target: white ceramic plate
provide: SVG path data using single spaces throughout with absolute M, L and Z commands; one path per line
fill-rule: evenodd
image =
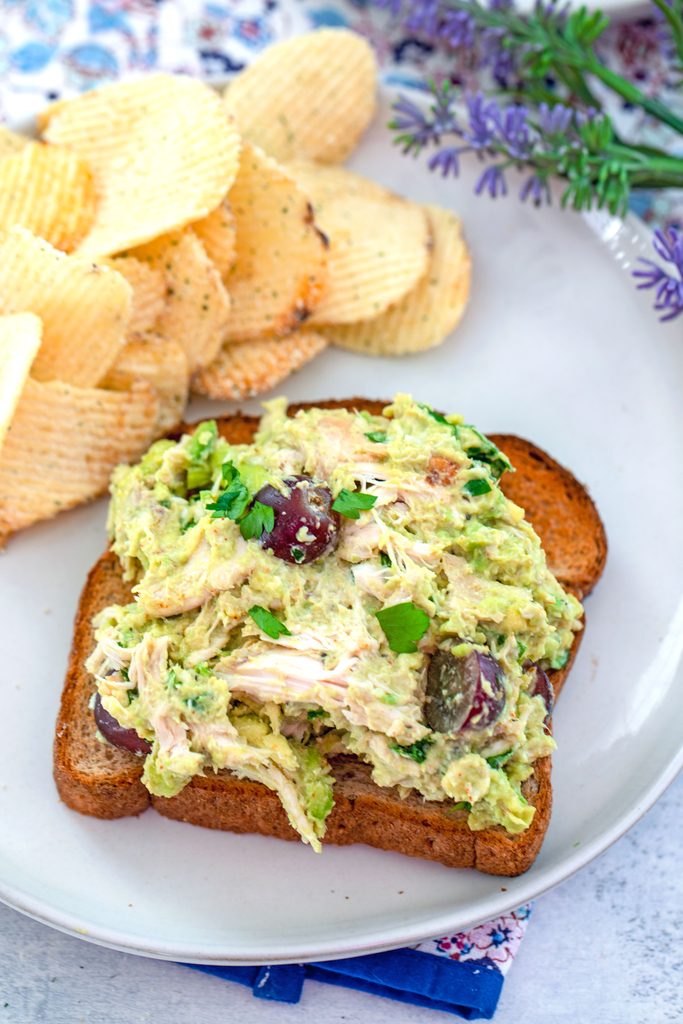
M 149 811 L 138 819 L 104 822 L 79 816 L 60 805 L 51 777 L 52 735 L 77 600 L 87 569 L 104 547 L 105 502 L 75 511 L 16 537 L 0 560 L 0 601 L 3 720 L 0 760 L 0 898 L 50 925 L 110 946 L 158 957 L 205 962 L 277 962 L 327 958 L 402 945 L 472 924 L 512 908 L 565 878 L 603 850 L 650 806 L 682 764 L 683 685 L 679 665 L 683 640 L 681 525 L 683 510 L 681 381 L 683 365 L 680 325 L 660 326 L 624 271 L 639 238 L 606 217 L 596 223 L 608 246 L 576 215 L 472 196 L 471 179 L 444 182 L 391 148 L 384 110 L 353 163 L 356 167 L 417 200 L 443 203 L 462 211 L 475 265 L 471 305 L 457 336 L 427 355 L 398 361 L 371 359 L 331 350 L 287 383 L 286 392 L 295 400 L 357 395 L 386 396 L 403 389 L 436 406 L 461 412 L 485 429 L 519 433 L 546 448 L 588 484 L 608 528 L 610 552 L 606 574 L 588 604 L 588 632 L 556 714 L 555 809 L 543 849 L 529 873 L 517 879 L 494 878 L 361 847 L 327 849 L 318 857 L 307 847 L 254 836 L 235 836 L 170 822 Z

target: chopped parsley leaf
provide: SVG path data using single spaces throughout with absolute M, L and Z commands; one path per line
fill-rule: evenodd
M 274 524 L 274 512 L 273 508 L 258 501 L 255 501 L 252 507 L 240 523 L 240 531 L 242 536 L 245 540 L 252 539 L 259 539 L 264 532 L 269 533 L 273 530 Z
M 487 763 L 493 768 L 496 769 L 500 768 L 512 755 L 512 750 L 486 758 Z
M 391 567 L 392 563 L 391 559 L 387 553 L 383 551 L 380 551 L 380 562 L 383 567 Z
M 471 811 L 472 806 L 469 802 L 465 801 L 461 801 L 454 804 L 454 809 L 459 810 Z
M 249 609 L 248 614 L 262 631 L 268 636 L 274 639 L 278 639 L 281 635 L 292 636 L 287 627 L 269 611 L 265 608 L 258 605 L 254 605 Z
M 386 431 L 377 430 L 379 431 L 372 431 L 365 434 L 366 438 L 375 443 L 386 443 L 388 436 Z
M 390 649 L 396 653 L 413 653 L 417 651 L 417 645 L 429 628 L 430 619 L 426 612 L 409 600 L 386 608 L 375 613 L 387 639 Z
M 360 512 L 372 508 L 375 504 L 377 499 L 376 496 L 358 492 L 354 492 L 344 488 L 339 493 L 332 505 L 332 509 L 347 518 L 356 520 L 360 518 Z
M 452 426 L 443 414 L 436 411 L 426 404 L 420 403 L 419 407 L 425 411 L 432 419 L 441 424 L 450 427 Z
M 463 487 L 464 492 L 471 496 L 478 496 L 490 492 L 492 489 L 488 481 L 482 478 L 476 478 L 467 481 Z
M 292 556 L 296 564 L 301 564 L 304 560 L 305 556 L 305 552 L 301 547 L 297 546 L 292 546 L 291 551 Z
M 390 748 L 397 753 L 410 758 L 420 765 L 426 760 L 428 747 L 431 745 L 432 741 L 430 738 L 425 738 L 408 746 L 403 746 L 396 743 L 390 744 Z
M 223 464 L 221 468 L 223 480 L 226 484 L 226 489 L 220 494 L 215 502 L 207 504 L 206 508 L 213 513 L 212 518 L 228 518 L 235 521 L 239 520 L 245 511 L 249 501 L 249 493 L 241 479 L 239 472 L 232 463 L 228 462 Z
M 313 720 L 324 716 L 326 712 L 322 709 L 312 709 L 307 712 L 307 716 L 308 720 Z

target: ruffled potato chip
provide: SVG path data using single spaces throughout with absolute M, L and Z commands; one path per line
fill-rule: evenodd
M 284 165 L 286 171 L 293 177 L 315 206 L 323 207 L 327 204 L 342 197 L 357 197 L 381 201 L 385 200 L 389 201 L 397 199 L 396 194 L 377 182 L 356 173 L 343 166 L 328 164 L 299 157 L 288 161 Z
M 192 229 L 202 243 L 208 256 L 214 264 L 221 275 L 226 277 L 234 265 L 236 252 L 236 230 L 235 219 L 228 201 L 224 200 L 217 208 L 204 218 L 191 224 Z
M 31 370 L 32 376 L 43 381 L 55 379 L 83 387 L 89 387 L 97 383 L 114 362 L 123 344 L 131 310 L 132 295 L 130 286 L 122 276 L 110 268 L 73 255 L 65 255 L 21 227 L 0 232 L 0 313 L 33 312 L 43 321 L 43 340 Z
M 127 332 L 129 336 L 152 329 L 166 308 L 167 294 L 166 280 L 163 271 L 149 263 L 131 256 L 119 256 L 101 261 L 122 275 L 130 284 L 132 291 L 132 308 Z
M 383 197 L 355 194 L 342 190 L 333 197 L 319 201 L 312 197 L 316 221 L 329 240 L 329 285 L 325 297 L 311 315 L 310 324 L 349 323 L 379 315 L 413 288 L 424 275 L 428 267 L 431 238 L 428 220 L 420 207 L 390 193 Z
M 74 153 L 64 148 L 31 142 L 19 151 L 0 160 L 0 228 L 24 227 L 63 251 L 73 251 L 89 230 L 95 216 L 96 200 L 93 178 L 87 164 Z
M 0 449 L 26 381 L 29 375 L 31 365 L 40 346 L 42 334 L 42 325 L 40 319 L 32 313 L 20 313 L 15 315 L 0 316 Z
M 13 532 L 98 496 L 106 491 L 111 472 L 117 464 L 138 459 L 154 437 L 159 401 L 150 385 L 136 384 L 127 393 L 75 387 L 56 381 L 44 383 L 28 379 L 0 453 L 0 542 Z
M 471 270 L 470 256 L 462 235 L 460 219 L 450 211 L 434 206 L 425 206 L 432 225 L 434 242 L 429 269 L 424 277 L 410 293 L 379 316 L 355 323 L 330 326 L 322 330 L 333 344 L 342 348 L 374 355 L 400 355 L 427 350 L 441 343 L 458 324 L 465 309 L 469 293 Z
M 282 338 L 266 338 L 230 343 L 224 346 L 216 359 L 208 366 L 196 374 L 192 381 L 192 391 L 216 399 L 246 399 L 270 390 L 312 359 L 327 346 L 327 341 L 321 334 L 307 330 L 298 330 Z
M 189 383 L 189 371 L 187 357 L 184 350 L 176 341 L 166 339 L 155 333 L 150 332 L 140 335 L 127 342 L 110 371 L 101 383 L 102 387 L 117 390 L 128 390 L 134 381 L 145 381 L 153 387 L 159 399 L 159 408 L 155 433 L 161 435 L 168 432 L 180 422 L 188 399 Z
M 91 164 L 99 202 L 94 225 L 78 249 L 81 253 L 96 257 L 114 254 L 178 229 L 209 214 L 223 200 L 235 177 L 239 161 L 240 137 L 219 96 L 206 85 L 189 77 L 155 74 L 133 81 L 108 85 L 48 108 L 41 121 L 46 141 L 70 147 Z
M 157 320 L 155 329 L 162 337 L 178 343 L 185 351 L 191 373 L 199 366 L 207 365 L 216 356 L 225 337 L 231 306 L 230 297 L 215 266 L 208 257 L 201 242 L 190 228 L 183 231 L 164 236 L 134 251 L 134 255 L 162 272 L 166 281 L 166 300 L 165 309 Z
M 235 263 L 226 279 L 233 305 L 227 332 L 227 340 L 244 340 L 270 334 L 285 334 L 306 320 L 323 298 L 327 281 L 327 258 L 326 241 L 317 229 L 307 197 L 279 165 L 257 148 L 245 143 L 237 177 L 228 197 L 234 214 L 236 226 L 236 252 Z
M 27 136 L 12 131 L 4 126 L 0 125 L 0 159 L 17 153 L 30 144 L 32 140 Z
M 372 49 L 363 37 L 345 29 L 320 29 L 269 47 L 227 87 L 225 103 L 245 138 L 280 160 L 303 156 L 327 162 L 342 162 L 350 155 L 373 117 L 376 106 L 377 65 Z

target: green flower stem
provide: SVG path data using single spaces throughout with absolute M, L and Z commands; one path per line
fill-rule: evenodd
M 664 104 L 658 100 L 647 97 L 640 89 L 599 62 L 596 56 L 591 53 L 591 65 L 589 69 L 592 74 L 628 102 L 639 107 L 661 122 L 667 125 L 683 136 L 683 120 L 676 115 Z
M 673 38 L 679 60 L 683 63 L 683 3 L 679 0 L 674 0 L 670 3 L 665 0 L 651 0 L 659 9 L 666 20 Z

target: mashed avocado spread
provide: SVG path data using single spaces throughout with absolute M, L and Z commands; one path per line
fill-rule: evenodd
M 312 408 L 288 418 L 284 398 L 269 402 L 252 444 L 230 445 L 209 420 L 179 441 L 157 441 L 136 466 L 120 466 L 113 475 L 109 526 L 113 547 L 133 588 L 134 603 L 106 608 L 95 618 L 96 647 L 86 666 L 96 679 L 101 706 L 121 726 L 149 743 L 142 780 L 153 794 L 172 797 L 198 774 L 226 770 L 276 790 L 293 827 L 317 850 L 335 798 L 330 755 L 349 752 L 371 765 L 374 783 L 465 809 L 472 830 L 499 824 L 513 834 L 527 829 L 535 813 L 520 789 L 536 762 L 556 746 L 546 727 L 548 686 L 538 686 L 544 669 L 564 666 L 583 608 L 551 575 L 539 540 L 520 508 L 504 497 L 498 482 L 510 463 L 490 441 L 456 415 L 445 417 L 401 394 L 381 414 Z

